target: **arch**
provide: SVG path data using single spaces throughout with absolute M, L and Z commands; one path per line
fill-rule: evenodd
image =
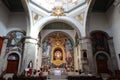
M 112 71 L 112 66 L 111 61 L 112 63 L 110 56 L 107 52 L 103 51 L 99 51 L 95 53 L 94 57 L 94 61 L 96 69 L 96 73 L 97 71 L 97 56 L 101 54 L 102 54 L 106 56 L 108 60 L 107 61 L 108 69 Z
M 21 0 L 23 6 L 26 16 L 27 28 L 27 29 L 26 33 L 27 31 L 26 35 L 29 36 L 30 30 L 30 28 L 32 24 L 31 25 L 32 21 L 32 20 L 30 16 L 32 16 L 30 8 L 28 6 L 28 1 L 26 0 Z
M 105 34 L 106 37 L 109 38 L 109 36 L 107 32 L 99 30 L 94 30 L 96 31 L 91 31 L 89 35 L 90 36 L 95 33 L 98 32 Z
M 8 37 L 10 33 L 15 32 L 20 32 L 24 34 L 25 36 L 26 32 L 23 30 L 12 30 L 8 32 L 7 35 Z
M 108 39 L 110 38 L 108 34 L 106 32 L 99 30 L 94 30 L 96 31 L 92 31 L 90 34 L 91 39 L 92 43 L 93 53 L 94 54 L 98 51 L 102 51 L 111 52 L 109 50 L 109 46 Z
M 89 36 L 89 27 L 90 15 L 93 7 L 96 0 L 91 0 L 91 3 L 88 9 L 88 11 L 86 21 L 86 31 L 85 29 L 86 33 L 86 36 Z
M 8 64 L 8 59 L 9 55 L 15 54 L 18 55 L 19 59 L 18 64 L 18 68 L 17 73 L 21 72 L 20 71 L 21 63 L 21 56 L 19 52 L 15 51 L 10 51 L 5 57 L 5 63 L 7 63 L 3 66 L 5 66 L 4 69 L 6 69 Z
M 63 31 L 54 31 L 50 32 L 44 36 L 43 37 L 41 40 L 42 43 L 46 38 L 48 36 L 53 33 L 59 32 L 65 34 L 67 37 L 68 35 L 68 37 L 72 42 L 73 46 L 75 43 L 75 42 L 72 36 L 70 36 L 67 32 Z
M 68 24 L 74 28 L 75 28 L 75 29 L 79 35 L 80 36 L 78 37 L 85 36 L 84 26 L 83 28 L 82 26 L 78 21 L 73 18 L 71 18 L 64 16 L 59 17 L 55 16 L 49 16 L 51 17 L 46 17 L 37 22 L 31 30 L 32 30 L 30 35 L 35 38 L 37 38 L 39 33 L 45 25 L 50 24 L 48 23 L 59 22 L 63 22 L 67 24 Z M 36 32 L 36 33 L 35 34 L 35 32 Z M 81 33 L 82 33 L 82 34 L 81 35 Z

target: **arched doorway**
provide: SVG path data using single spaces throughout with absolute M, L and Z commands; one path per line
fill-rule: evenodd
M 13 53 L 9 55 L 7 59 L 7 63 L 8 61 L 7 66 L 6 73 L 17 73 L 18 72 L 19 60 L 19 56 L 15 53 Z
M 107 55 L 106 55 L 103 53 L 99 53 L 96 57 L 97 70 L 98 73 L 108 73 L 108 69 L 109 71 L 108 66 L 108 59 Z

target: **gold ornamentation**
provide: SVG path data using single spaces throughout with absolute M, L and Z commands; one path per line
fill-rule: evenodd
M 65 57 L 66 57 L 65 53 L 65 49 L 63 48 L 65 48 L 63 44 L 64 43 L 62 39 L 61 38 L 60 34 L 58 34 L 60 33 L 56 34 L 56 37 L 54 42 L 52 43 L 54 44 L 52 48 L 52 52 L 51 57 L 52 55 L 51 62 L 57 66 L 59 66 L 64 63 L 66 62 Z
M 51 62 L 57 66 L 59 66 L 67 61 L 65 59 L 65 55 L 64 46 L 62 45 L 58 45 L 60 46 L 55 45 L 54 47 L 53 45 L 52 51 L 52 55 Z
M 51 15 L 54 16 L 65 16 L 65 14 L 62 8 L 63 7 L 58 7 L 60 6 L 56 7 L 55 8 Z
M 84 19 L 84 13 L 86 12 L 82 12 L 74 18 L 77 20 L 83 25 Z
M 34 20 L 38 20 L 38 15 L 37 13 L 34 17 Z
M 77 21 L 82 21 L 83 19 L 84 18 L 80 15 L 78 15 L 77 19 L 79 20 Z

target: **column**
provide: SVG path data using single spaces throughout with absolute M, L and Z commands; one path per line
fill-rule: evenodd
M 96 65 L 95 61 L 92 50 L 92 43 L 90 38 L 88 38 L 87 41 L 87 51 L 88 55 L 89 67 L 89 72 L 94 73 L 96 73 L 96 70 L 95 63 Z
M 41 68 L 42 62 L 42 47 L 40 45 L 39 50 L 39 54 L 38 52 L 39 56 L 39 59 L 38 57 L 39 63 L 38 61 L 39 67 L 40 68 Z
M 95 64 L 92 51 L 92 47 L 91 43 L 92 45 L 90 38 L 84 37 L 86 38 L 81 38 L 80 40 L 81 48 L 82 52 L 84 50 L 86 50 L 87 56 L 87 61 L 84 61 L 88 63 L 85 63 L 85 64 L 86 68 L 88 64 L 88 71 L 86 72 L 90 72 L 95 73 L 96 71 Z M 82 64 L 84 62 L 83 57 L 83 53 L 81 54 L 82 58 L 81 56 Z
M 36 54 L 40 53 L 38 51 L 38 46 L 39 48 L 38 44 L 38 40 L 30 37 L 28 37 L 27 39 L 26 37 L 25 43 L 23 56 L 22 69 L 22 71 L 26 69 L 27 67 L 28 69 L 28 65 L 31 60 L 32 62 L 32 68 L 35 69 L 38 67 L 36 65 L 37 61 L 37 57 L 38 55 Z
M 79 61 L 79 64 L 78 62 L 79 67 L 79 71 L 80 69 L 82 72 L 83 67 L 82 69 L 82 63 L 81 58 L 82 60 L 81 48 L 81 44 L 79 42 L 78 47 L 78 53 L 79 59 L 78 57 Z
M 74 50 L 74 70 L 78 70 L 78 58 L 77 51 L 77 47 L 75 45 Z

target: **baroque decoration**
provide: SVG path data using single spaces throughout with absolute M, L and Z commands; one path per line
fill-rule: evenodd
M 55 7 L 55 9 L 53 11 L 51 15 L 54 16 L 65 16 L 65 14 L 62 8 L 63 7 Z
M 33 22 L 34 24 L 42 18 L 43 16 L 38 14 L 34 12 L 32 12 Z
M 84 16 L 85 12 L 81 12 L 80 14 L 74 17 L 75 19 L 79 21 L 83 26 L 84 22 Z
M 50 35 L 46 37 L 43 42 L 43 47 L 42 62 L 42 66 L 44 70 L 46 70 L 50 68 L 51 66 L 52 68 L 59 67 L 67 67 L 71 69 L 73 69 L 73 63 L 74 65 L 73 56 L 73 45 L 70 39 L 64 34 L 60 32 L 56 32 L 54 33 L 48 34 Z

